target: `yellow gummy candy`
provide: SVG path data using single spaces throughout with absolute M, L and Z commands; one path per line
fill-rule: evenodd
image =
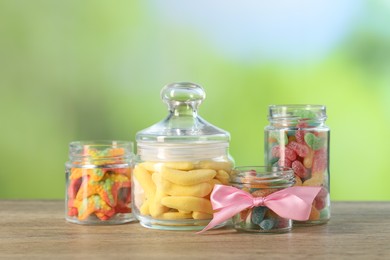
M 312 150 L 310 150 L 308 155 L 304 158 L 303 162 L 304 166 L 308 169 L 312 167 L 312 164 L 314 155 L 314 151 Z
M 225 172 L 230 172 L 232 168 L 232 164 L 230 162 L 226 162 L 208 161 L 201 161 L 198 166 L 199 168 L 204 169 L 222 170 L 227 171 Z
M 145 169 L 142 167 L 137 166 L 134 170 L 134 176 L 137 180 L 143 189 L 145 193 L 147 198 L 152 197 L 153 197 L 156 191 L 156 187 L 152 179 L 152 175 Z
M 185 161 L 181 162 L 143 162 L 138 165 L 144 168 L 150 172 L 158 171 L 161 170 L 162 167 L 166 167 L 178 170 L 190 170 L 194 169 L 194 164 L 191 162 L 186 162 Z
M 161 199 L 168 195 L 161 189 L 161 181 L 162 183 L 161 177 L 161 173 L 157 172 L 156 172 L 152 174 L 152 179 L 155 185 L 156 189 L 155 195 L 150 199 L 149 203 L 149 207 L 150 215 L 153 217 L 157 217 L 161 215 L 169 210 L 168 208 L 161 204 Z
M 207 182 L 205 182 L 193 185 L 179 185 L 163 179 L 162 182 L 162 189 L 166 194 L 176 196 L 188 196 L 203 197 L 207 195 L 212 191 L 213 187 L 213 185 Z
M 207 182 L 210 183 L 214 188 L 214 185 L 218 184 L 222 184 L 223 183 L 219 180 L 215 178 Z
M 157 191 L 155 196 L 149 199 L 149 211 L 151 216 L 155 218 L 160 216 L 164 213 L 169 211 L 169 208 L 163 205 L 162 204 L 161 202 L 164 197 L 163 198 L 163 194 Z
M 152 162 L 142 162 L 144 163 L 140 163 L 137 167 L 141 167 L 150 172 L 154 172 L 156 170 L 157 164 L 158 163 Z
M 302 181 L 300 177 L 296 175 L 294 176 L 295 178 L 295 182 L 294 186 L 302 186 Z
M 311 178 L 303 182 L 303 186 L 320 186 L 322 185 L 324 181 L 324 177 L 322 173 L 313 173 Z
M 169 208 L 173 208 L 178 210 L 190 212 L 193 211 L 205 212 L 206 213 L 213 214 L 212 206 L 210 201 L 207 199 L 189 196 L 169 196 L 165 197 L 161 200 L 162 204 Z
M 309 220 L 316 220 L 320 219 L 320 212 L 313 206 L 312 206 L 309 218 Z
M 143 215 L 150 215 L 149 206 L 149 200 L 148 200 L 144 201 L 144 202 L 140 208 L 140 214 Z
M 209 169 L 200 169 L 196 170 L 186 171 L 177 170 L 165 167 L 163 167 L 162 172 L 162 177 L 167 180 L 173 183 L 181 185 L 191 185 L 198 184 L 204 182 L 206 182 L 212 179 L 216 176 L 217 172 L 215 170 Z
M 174 169 L 181 170 L 190 170 L 194 169 L 194 164 L 191 162 L 167 162 L 163 164 L 163 166 Z
M 192 213 L 192 217 L 195 219 L 212 219 L 213 217 L 213 215 L 211 214 L 206 213 L 202 212 L 198 212 L 196 211 Z
M 160 216 L 157 218 L 164 219 L 172 220 L 185 219 L 190 219 L 192 218 L 192 214 L 191 213 L 173 212 L 168 212 L 164 213 Z
M 217 179 L 223 184 L 228 184 L 230 180 L 230 175 L 224 170 L 218 170 L 217 173 L 218 174 L 214 177 Z

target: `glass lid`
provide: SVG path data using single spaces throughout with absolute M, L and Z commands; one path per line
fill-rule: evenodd
M 192 143 L 229 142 L 231 134 L 209 123 L 198 115 L 198 107 L 202 103 L 206 96 L 204 89 L 200 86 L 196 84 L 188 82 L 180 82 L 167 85 L 161 91 L 161 99 L 167 104 L 169 112 L 168 116 L 163 120 L 141 131 L 136 134 L 136 139 L 138 143 Z

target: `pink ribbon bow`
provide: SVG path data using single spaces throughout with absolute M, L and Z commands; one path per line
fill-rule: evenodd
M 250 194 L 234 187 L 216 184 L 211 194 L 211 201 L 214 212 L 213 220 L 202 230 L 196 233 L 202 233 L 222 223 L 242 211 L 246 209 L 261 206 L 267 207 L 281 217 L 295 220 L 304 221 L 310 217 L 311 206 L 314 199 L 320 191 L 322 187 L 306 187 L 298 186 L 286 188 L 273 193 L 265 197 L 254 197 Z

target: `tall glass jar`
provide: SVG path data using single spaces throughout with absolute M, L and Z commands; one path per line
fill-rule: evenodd
M 322 189 L 315 199 L 312 206 L 312 210 L 308 221 L 294 221 L 294 224 L 309 225 L 326 223 L 330 218 L 330 201 L 329 190 L 330 186 L 329 177 L 329 146 L 330 130 L 325 124 L 326 116 L 326 107 L 322 105 L 271 105 L 269 108 L 269 125 L 265 127 L 265 164 L 272 165 L 291 167 L 294 171 L 296 181 L 295 185 L 310 186 L 321 186 Z
M 228 151 L 230 138 L 229 133 L 212 125 L 200 117 L 197 111 L 199 106 L 205 98 L 205 93 L 202 87 L 192 83 L 183 82 L 170 84 L 164 87 L 161 92 L 161 98 L 168 106 L 169 114 L 165 119 L 150 127 L 137 133 L 136 137 L 138 161 L 134 169 L 133 182 L 133 212 L 141 225 L 148 228 L 172 230 L 199 230 L 205 227 L 213 217 L 213 212 L 210 200 L 210 194 L 215 184 L 228 184 L 233 163 Z
M 69 144 L 69 161 L 65 163 L 66 171 L 66 192 L 65 196 L 66 204 L 66 212 L 65 217 L 68 222 L 80 224 L 119 224 L 129 222 L 135 219 L 131 212 L 131 175 L 134 162 L 133 143 L 125 141 L 76 141 Z

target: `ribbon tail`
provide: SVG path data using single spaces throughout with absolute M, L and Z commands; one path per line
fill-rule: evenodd
M 321 187 L 291 187 L 272 194 L 267 197 L 264 205 L 268 207 L 280 216 L 284 218 L 289 218 L 294 220 L 305 221 L 308 219 L 311 211 L 311 206 L 314 199 L 317 195 L 321 189 Z
M 244 203 L 242 204 L 234 205 L 230 205 L 219 210 L 220 211 L 214 212 L 213 218 L 206 227 L 202 230 L 196 233 L 196 234 L 200 234 L 220 224 L 221 224 L 240 212 L 245 209 L 251 207 L 251 205 L 246 204 L 248 203 Z

